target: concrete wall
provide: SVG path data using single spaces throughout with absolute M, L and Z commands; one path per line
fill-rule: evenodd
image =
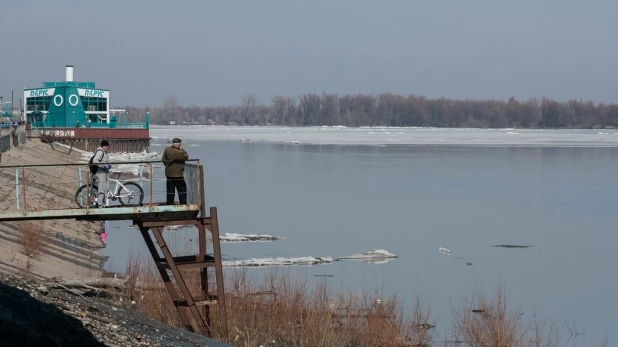
M 137 153 L 145 151 L 150 152 L 150 146 L 149 129 L 128 129 L 116 128 L 112 129 L 90 128 L 46 128 L 44 129 L 34 129 L 30 131 L 28 135 L 32 138 L 40 137 L 45 142 L 54 142 L 61 143 L 68 146 L 72 146 L 77 149 L 93 152 L 99 147 L 100 143 L 104 138 L 110 142 L 109 153 Z

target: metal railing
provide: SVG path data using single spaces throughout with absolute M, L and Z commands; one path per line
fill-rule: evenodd
M 87 163 L 76 163 L 74 164 L 54 164 L 11 166 L 1 166 L 0 171 L 0 220 L 3 213 L 13 213 L 44 212 L 52 215 L 57 214 L 62 210 L 73 210 L 82 208 L 76 203 L 78 187 L 89 183 L 91 178 L 89 167 Z M 144 196 L 141 206 L 154 206 L 166 203 L 166 179 L 163 165 L 161 161 L 132 161 L 130 162 L 112 162 L 109 178 L 116 179 L 120 171 L 119 180 L 124 183 L 129 182 L 134 182 L 142 188 Z M 188 160 L 185 164 L 185 173 L 184 177 L 187 187 L 187 203 L 200 211 L 204 210 L 203 172 L 199 160 Z M 119 201 L 110 201 L 109 208 L 121 206 Z M 110 190 L 114 189 L 115 183 L 110 181 Z M 85 211 L 92 208 L 84 203 Z M 176 204 L 179 196 L 175 194 Z

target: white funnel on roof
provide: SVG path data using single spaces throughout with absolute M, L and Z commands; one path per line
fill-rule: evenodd
M 66 65 L 66 75 L 65 80 L 68 81 L 73 81 L 73 65 Z

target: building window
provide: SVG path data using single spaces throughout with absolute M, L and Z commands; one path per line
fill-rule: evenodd
M 52 100 L 53 96 L 46 96 L 42 97 L 36 97 L 26 98 L 26 110 L 27 112 L 34 111 L 48 111 L 50 105 Z
M 85 111 L 101 111 L 106 112 L 107 110 L 107 100 L 106 98 L 102 98 L 92 97 L 81 96 L 80 98 Z

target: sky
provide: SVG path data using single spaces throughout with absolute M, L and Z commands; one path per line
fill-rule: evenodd
M 57 0 L 1 0 L 0 6 L 0 93 L 7 102 L 13 89 L 17 105 L 24 87 L 41 87 L 42 81 L 64 81 L 66 64 L 74 65 L 74 80 L 95 81 L 98 87 L 109 89 L 112 106 L 160 106 L 166 97 L 174 96 L 182 106 L 224 106 L 240 104 L 244 95 L 251 93 L 263 104 L 269 104 L 274 95 L 297 97 L 305 93 L 366 94 L 390 93 L 461 99 L 522 99 L 546 97 L 559 100 L 577 99 L 609 103 L 618 102 L 618 40 L 617 1 L 529 0 L 507 1 L 485 0 L 439 0 L 425 1 L 403 0 L 299 0 L 221 1 L 193 0 L 116 0 L 94 1 Z

